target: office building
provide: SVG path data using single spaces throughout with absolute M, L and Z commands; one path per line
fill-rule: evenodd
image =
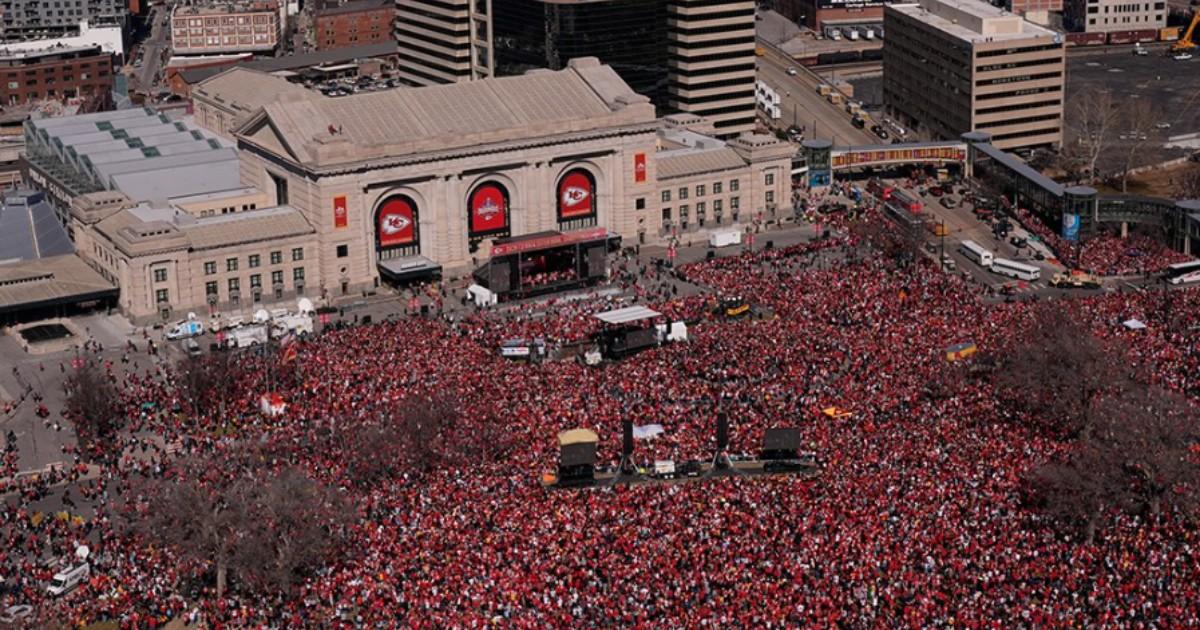
M 125 0 L 0 0 L 0 26 L 0 40 L 18 42 L 49 37 L 78 35 L 81 22 L 87 22 L 93 26 L 114 26 L 123 30 L 129 28 L 129 9 Z
M 242 52 L 272 52 L 279 43 L 283 26 L 279 4 L 273 0 L 251 0 L 236 2 L 219 2 L 176 6 L 171 17 L 172 52 L 177 55 L 205 55 Z
M 392 24 L 395 13 L 395 4 L 390 0 L 323 0 L 315 5 L 313 12 L 313 27 L 311 33 L 317 51 L 324 51 L 361 46 L 392 40 Z
M 493 37 L 497 76 L 520 75 L 533 68 L 563 69 L 571 58 L 595 57 L 614 69 L 635 92 L 647 96 L 660 110 L 665 106 L 668 80 L 666 0 L 605 0 L 594 2 L 551 0 L 492 0 L 495 11 Z
M 723 2 L 698 2 L 690 0 L 668 0 L 667 26 L 669 79 L 667 104 L 669 109 L 702 116 L 712 123 L 720 136 L 730 136 L 753 130 L 756 118 L 755 83 L 755 19 L 756 3 L 752 0 L 731 0 Z
M 1164 0 L 1153 0 L 1145 2 L 1124 2 L 1120 0 L 1066 0 L 1063 17 L 1065 26 L 1073 31 L 1088 32 L 1103 32 L 1157 30 L 1166 26 L 1168 7 Z
M 939 138 L 956 138 L 966 131 L 986 131 L 992 135 L 994 145 L 1007 150 L 1060 146 L 1062 139 L 1064 99 L 1064 48 L 1061 35 L 979 0 L 922 0 L 918 4 L 890 5 L 885 10 L 885 23 L 883 95 L 885 107 L 904 122 Z
M 38 51 L 10 52 L 0 48 L 0 102 L 5 106 L 21 105 L 44 99 L 69 101 L 96 101 L 99 107 L 111 106 L 111 92 L 113 84 L 113 55 L 96 46 L 73 48 L 51 48 Z
M 493 76 L 495 64 L 491 48 L 491 30 L 492 0 L 397 0 L 394 30 L 401 66 L 399 77 L 412 86 L 425 86 L 460 82 Z

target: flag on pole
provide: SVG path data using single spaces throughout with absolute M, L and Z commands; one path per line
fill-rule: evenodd
M 280 346 L 281 350 L 280 357 L 280 363 L 286 365 L 297 358 L 296 338 L 293 331 L 290 331 L 280 339 Z

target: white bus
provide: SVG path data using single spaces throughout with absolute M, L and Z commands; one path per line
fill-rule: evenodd
M 994 257 L 993 253 L 971 240 L 966 240 L 961 242 L 960 250 L 963 255 L 974 262 L 978 265 L 985 268 L 989 268 L 993 265 Z
M 1200 281 L 1200 259 L 1191 261 L 1169 265 L 1164 272 L 1164 276 L 1169 283 L 1173 284 L 1179 284 Z
M 1001 258 L 994 258 L 991 269 L 994 273 L 1015 278 L 1026 281 L 1034 281 L 1040 279 L 1040 269 L 1033 266 Z

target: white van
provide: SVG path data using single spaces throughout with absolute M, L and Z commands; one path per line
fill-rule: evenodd
M 90 565 L 86 562 L 82 562 L 81 564 L 69 567 L 55 574 L 47 587 L 47 593 L 52 596 L 56 597 L 64 594 L 72 590 L 81 583 L 87 580 L 90 576 Z
M 235 329 L 226 334 L 226 346 L 229 348 L 244 348 L 268 343 L 268 329 L 263 325 L 253 325 Z

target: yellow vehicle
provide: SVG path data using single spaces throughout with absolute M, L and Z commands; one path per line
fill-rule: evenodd
M 1092 289 L 1099 288 L 1101 285 L 1098 279 L 1088 274 L 1080 272 L 1072 272 L 1070 273 L 1059 273 L 1054 275 L 1050 282 L 1051 286 L 1057 288 L 1075 288 Z
M 1193 16 L 1191 21 L 1185 33 L 1172 45 L 1171 49 L 1173 52 L 1178 51 L 1184 51 L 1193 49 L 1197 47 L 1197 43 L 1192 40 L 1193 36 L 1196 32 L 1199 25 L 1200 27 L 1200 11 L 1197 11 Z
M 759 57 L 761 57 L 765 56 L 766 51 L 764 46 L 757 46 L 755 50 L 755 55 Z

